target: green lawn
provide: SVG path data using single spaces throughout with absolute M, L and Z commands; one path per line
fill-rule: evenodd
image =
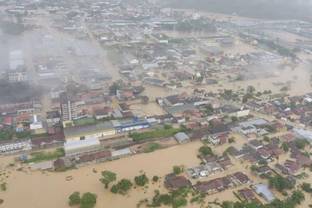
M 148 131 L 140 133 L 137 132 L 131 133 L 129 135 L 134 141 L 138 141 L 150 139 L 157 138 L 161 138 L 170 137 L 176 134 L 177 133 L 182 131 L 182 129 L 180 128 L 164 128 L 162 129 L 158 129 L 150 131 Z
M 152 152 L 156 150 L 161 148 L 162 146 L 160 144 L 156 143 L 152 143 L 148 144 L 144 149 L 144 152 L 147 153 Z
M 83 119 L 74 120 L 74 125 L 77 126 L 81 126 L 95 124 L 96 122 L 97 121 L 93 118 L 81 118 Z
M 8 140 L 12 139 L 14 132 L 12 130 L 8 129 L 3 129 L 5 130 L 0 130 L 0 140 Z
M 52 160 L 56 159 L 65 155 L 64 149 L 62 148 L 58 148 L 58 149 L 52 152 L 37 152 L 31 153 L 31 158 L 26 161 L 26 163 L 37 163 L 39 162 Z

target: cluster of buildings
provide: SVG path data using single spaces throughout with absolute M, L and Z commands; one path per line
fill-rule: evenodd
M 200 157 L 202 163 L 186 169 L 186 174 L 165 176 L 165 187 L 172 191 L 184 187 L 191 187 L 204 194 L 213 194 L 235 188 L 235 195 L 245 201 L 257 201 L 259 196 L 269 203 L 275 199 L 274 191 L 268 185 L 252 180 L 250 176 L 265 179 L 269 176 L 282 175 L 293 184 L 301 170 L 312 165 L 312 161 L 297 141 L 312 142 L 311 120 L 312 110 L 312 93 L 300 96 L 273 95 L 269 91 L 253 95 L 252 101 L 240 102 L 244 95 L 244 89 L 238 92 L 230 88 L 240 81 L 277 76 L 271 66 L 285 67 L 301 61 L 293 51 L 299 50 L 307 55 L 312 53 L 312 42 L 307 40 L 312 38 L 311 23 L 292 21 L 277 22 L 273 21 L 252 21 L 217 20 L 199 15 L 160 7 L 149 1 L 136 2 L 113 0 L 107 1 L 87 0 L 79 3 L 68 1 L 10 1 L 0 1 L 0 14 L 8 20 L 20 17 L 22 26 L 33 28 L 36 45 L 31 56 L 20 49 L 9 51 L 6 73 L 0 74 L 0 78 L 16 86 L 27 83 L 42 86 L 43 93 L 17 102 L 0 101 L 0 154 L 29 153 L 51 147 L 63 147 L 65 155 L 55 160 L 32 164 L 32 169 L 62 171 L 71 167 L 117 159 L 139 153 L 150 142 L 160 142 L 166 139 L 175 144 L 183 144 L 198 140 L 216 148 L 222 145 L 227 147 L 222 156 L 210 155 Z M 171 136 L 136 141 L 131 137 L 131 133 L 166 131 L 166 127 L 174 132 Z M 303 36 L 305 40 L 286 41 L 267 32 L 271 29 Z M 48 15 L 50 34 L 41 29 L 47 26 L 35 21 L 38 15 Z M 236 161 L 252 166 L 252 170 L 230 171 Z M 132 107 L 137 105 L 139 109 L 153 105 L 148 115 L 138 115 Z M 206 92 L 205 87 L 217 88 L 212 92 Z M 273 120 L 260 118 L 260 114 Z M 284 160 L 287 150 L 290 155 Z M 154 109 L 158 109 L 160 113 L 155 114 Z M 63 37 L 59 41 L 54 37 Z M 152 91 L 161 90 L 159 94 Z M 228 82 L 230 87 L 224 87 Z

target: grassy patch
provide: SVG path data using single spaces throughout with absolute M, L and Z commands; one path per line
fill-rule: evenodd
M 52 152 L 37 152 L 31 153 L 31 158 L 26 161 L 26 163 L 33 163 L 31 162 L 37 163 L 39 162 L 52 160 L 56 159 L 65 155 L 63 147 L 58 149 Z
M 177 133 L 182 131 L 182 129 L 180 128 L 164 128 L 162 129 L 158 129 L 150 131 L 148 131 L 140 133 L 137 132 L 131 133 L 128 135 L 135 141 L 139 141 L 156 138 L 161 138 L 170 137 L 176 134 Z
M 29 131 L 25 131 L 21 132 L 16 132 L 16 137 L 19 139 L 29 138 L 31 136 L 31 132 Z
M 77 126 L 91 125 L 96 123 L 96 120 L 93 118 L 81 118 L 83 119 L 74 120 L 74 125 Z
M 8 129 L 4 129 L 6 130 L 1 130 L 0 133 L 0 140 L 8 140 L 12 139 L 13 134 L 14 134 L 12 130 Z
M 147 153 L 152 152 L 156 150 L 161 148 L 161 145 L 157 143 L 151 143 L 147 144 L 148 145 L 144 148 L 144 152 Z

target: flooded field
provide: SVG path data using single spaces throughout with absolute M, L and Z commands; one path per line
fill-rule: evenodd
M 162 176 L 171 172 L 174 165 L 182 165 L 189 166 L 198 165 L 201 161 L 196 157 L 198 149 L 201 145 L 200 141 L 184 145 L 172 147 L 167 149 L 160 150 L 152 153 L 142 154 L 110 162 L 83 167 L 78 170 L 73 170 L 62 173 L 51 173 L 31 172 L 30 170 L 20 171 L 15 171 L 16 167 L 10 168 L 6 171 L 8 176 L 6 180 L 8 189 L 5 193 L 1 194 L 1 198 L 4 199 L 4 207 L 25 207 L 40 208 L 44 207 L 49 208 L 68 208 L 67 201 L 69 195 L 75 191 L 85 192 L 89 191 L 98 194 L 98 199 L 97 208 L 104 207 L 135 207 L 140 200 L 147 197 L 151 197 L 155 189 L 163 189 L 162 183 L 156 185 L 148 189 L 147 194 L 142 190 L 133 190 L 128 194 L 131 196 L 126 196 L 114 195 L 104 189 L 103 185 L 99 181 L 101 171 L 106 170 L 110 170 L 116 172 L 119 179 L 128 178 L 132 180 L 135 176 L 140 174 L 140 171 L 144 171 L 150 178 L 155 175 Z M 5 163 L 9 163 L 8 159 L 1 158 L 0 161 L 3 169 Z M 68 176 L 72 176 L 74 180 L 68 181 L 64 180 Z M 94 168 L 98 172 L 94 174 Z
M 163 193 L 167 192 L 163 185 L 163 179 L 166 174 L 171 173 L 173 165 L 182 165 L 186 168 L 194 167 L 201 163 L 197 156 L 199 147 L 202 147 L 202 142 L 198 141 L 182 145 L 175 146 L 149 153 L 145 153 L 105 163 L 86 166 L 81 168 L 60 173 L 32 171 L 25 167 L 19 171 L 17 166 L 7 168 L 6 173 L 6 177 L 2 179 L 7 183 L 8 189 L 2 194 L 0 198 L 4 199 L 5 207 L 18 207 L 22 206 L 36 208 L 46 207 L 49 208 L 68 208 L 68 197 L 73 191 L 97 193 L 98 199 L 96 208 L 105 207 L 135 207 L 140 200 L 152 198 L 156 189 Z M 147 188 L 134 188 L 125 196 L 113 194 L 108 190 L 105 190 L 103 185 L 99 182 L 100 174 L 104 170 L 109 170 L 117 173 L 118 179 L 126 178 L 133 180 L 134 177 L 144 172 L 151 178 L 156 175 L 161 177 L 159 182 L 155 183 L 150 182 Z M 235 173 L 241 171 L 247 174 L 256 183 L 261 182 L 261 179 L 251 174 L 249 170 L 250 163 L 241 162 L 232 158 L 233 166 L 226 170 L 220 173 L 211 175 L 209 177 L 193 180 L 191 182 L 205 181 Z M 245 185 L 236 188 L 224 191 L 218 194 L 209 195 L 205 198 L 206 203 L 215 201 L 232 200 L 237 200 L 232 191 L 249 186 Z M 247 139 L 237 134 L 232 134 L 236 143 L 213 147 L 214 154 L 221 155 L 230 145 L 240 148 L 246 141 Z M 8 158 L 0 158 L 1 170 L 13 161 L 13 157 Z M 190 204 L 186 207 L 198 207 L 198 204 Z M 69 181 L 65 179 L 70 175 L 73 179 Z

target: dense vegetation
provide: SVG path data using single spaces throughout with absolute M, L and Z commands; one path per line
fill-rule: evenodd
M 292 189 L 294 186 L 288 179 L 283 177 L 279 175 L 276 175 L 276 176 L 269 178 L 269 183 L 270 187 L 274 188 L 281 192 L 282 192 L 288 189 Z
M 3 140 L 8 140 L 12 139 L 14 132 L 12 130 L 8 129 L 3 129 L 5 130 L 1 130 L 0 133 L 0 141 Z
M 128 193 L 127 192 L 131 189 L 133 185 L 131 181 L 127 179 L 123 179 L 121 180 L 116 184 L 112 186 L 111 191 L 111 192 L 116 194 L 117 193 L 124 195 Z
M 35 137 L 33 136 L 32 136 L 30 131 L 14 132 L 16 131 L 12 128 L 5 128 L 0 130 L 0 141 L 3 140 L 10 140 L 16 137 L 18 139 L 27 139 L 31 137 Z

